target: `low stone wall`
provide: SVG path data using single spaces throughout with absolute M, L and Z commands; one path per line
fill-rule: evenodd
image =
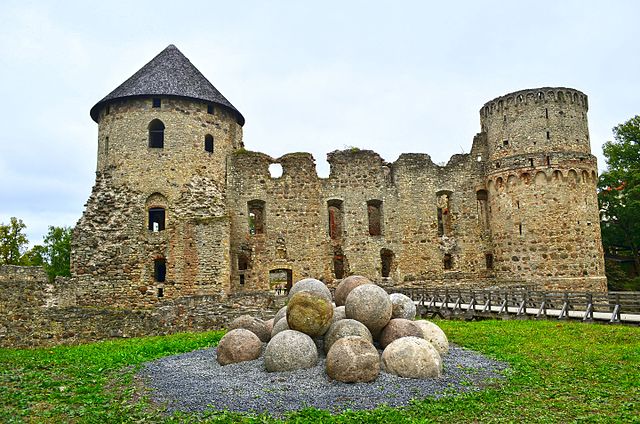
M 45 271 L 36 267 L 12 267 L 2 266 L 0 270 L 0 347 L 41 347 L 62 344 L 72 344 L 116 338 L 121 338 L 168 334 L 187 331 L 203 331 L 222 328 L 239 315 L 248 314 L 266 319 L 271 318 L 285 302 L 286 296 L 277 296 L 271 293 L 246 293 L 229 296 L 193 296 L 158 303 L 155 307 L 147 309 L 134 309 L 76 306 L 72 298 L 73 279 L 58 279 L 53 283 L 49 283 Z

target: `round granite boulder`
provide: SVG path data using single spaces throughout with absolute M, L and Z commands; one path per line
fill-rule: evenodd
M 289 292 L 288 298 L 290 302 L 294 295 L 299 292 L 310 292 L 321 296 L 326 298 L 331 304 L 332 300 L 332 296 L 330 291 L 326 285 L 322 282 L 316 279 L 310 278 L 306 278 L 295 283 L 292 287 Z
M 345 307 L 343 306 L 336 306 L 338 307 L 334 307 L 332 321 L 331 319 L 331 324 L 335 323 L 335 322 L 346 318 Z
M 393 293 L 389 295 L 392 303 L 392 318 L 402 318 L 410 320 L 414 319 L 416 315 L 416 306 L 414 302 L 407 296 L 403 294 L 399 293 Z
M 339 284 L 336 288 L 334 295 L 334 299 L 337 306 L 341 306 L 345 305 L 346 299 L 349 294 L 355 287 L 366 284 L 373 284 L 367 277 L 357 275 L 353 275 L 345 278 Z
M 285 305 L 284 307 L 280 308 L 274 317 L 274 324 L 276 323 L 282 318 L 286 317 L 287 306 Z
M 413 322 L 421 329 L 423 338 L 428 341 L 434 346 L 441 356 L 447 354 L 449 349 L 449 345 L 447 337 L 443 330 L 438 326 L 432 322 L 425 320 L 417 320 Z
M 266 321 L 265 322 L 265 323 L 267 330 L 271 336 L 271 333 L 273 329 L 274 319 L 272 318 Z
M 386 372 L 402 377 L 419 379 L 432 378 L 436 378 L 442 375 L 443 365 L 442 360 L 438 352 L 429 342 L 422 338 L 414 337 L 403 337 L 394 341 L 385 348 L 382 354 L 382 363 Z
M 392 314 L 392 305 L 389 296 L 385 290 L 374 284 L 364 284 L 356 287 L 351 291 L 347 297 L 345 304 L 345 313 L 347 318 L 356 320 L 364 324 L 369 330 L 375 340 L 379 335 L 381 330 L 386 326 L 390 319 Z
M 340 339 L 335 342 L 329 351 L 326 358 L 326 373 L 331 379 L 347 383 L 366 382 L 370 382 L 374 380 L 378 377 L 380 370 L 380 358 L 377 350 L 370 341 L 358 336 L 348 336 Z
M 277 321 L 273 326 L 271 334 L 271 338 L 272 338 L 277 334 L 285 330 L 290 330 L 286 317 Z
M 342 338 L 350 336 L 358 336 L 372 343 L 373 341 L 371 333 L 365 325 L 358 321 L 351 319 L 343 319 L 332 324 L 324 336 L 324 345 L 323 345 L 325 353 L 327 353 L 336 341 Z
M 229 325 L 230 330 L 241 328 L 246 329 L 252 332 L 257 335 L 262 342 L 269 342 L 271 334 L 263 320 L 247 315 L 242 315 L 232 321 Z
M 293 330 L 302 332 L 312 337 L 318 337 L 323 335 L 329 328 L 333 314 L 333 307 L 330 300 L 325 297 L 314 292 L 304 291 L 299 291 L 292 296 L 287 306 L 287 320 L 289 327 Z
M 285 330 L 275 335 L 266 346 L 264 357 L 264 361 L 265 367 L 268 372 L 293 371 L 293 370 L 310 368 L 316 365 L 318 358 L 318 353 L 317 348 L 312 338 L 305 334 L 294 330 Z
M 218 363 L 224 366 L 230 364 L 258 359 L 262 351 L 262 342 L 254 333 L 246 329 L 235 329 L 226 333 L 219 342 L 216 351 L 217 353 L 216 358 Z
M 390 320 L 388 324 L 382 330 L 379 340 L 380 346 L 384 349 L 391 343 L 399 338 L 412 336 L 414 337 L 423 338 L 423 332 L 414 322 L 403 318 L 396 318 Z

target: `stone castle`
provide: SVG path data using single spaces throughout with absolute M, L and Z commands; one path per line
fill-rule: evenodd
M 77 295 L 78 305 L 90 305 L 107 298 L 110 304 L 138 307 L 191 296 L 266 291 L 310 276 L 331 284 L 345 276 L 356 272 L 388 286 L 408 287 L 470 285 L 478 287 L 533 284 L 539 288 L 600 291 L 606 288 L 596 192 L 597 160 L 590 152 L 586 95 L 570 88 L 543 88 L 518 91 L 489 101 L 480 110 L 481 132 L 474 137 L 470 154 L 454 155 L 445 166 L 435 165 L 427 154 L 403 154 L 391 164 L 372 151 L 353 149 L 328 153 L 330 177 L 318 178 L 313 157 L 307 153 L 289 153 L 277 159 L 245 149 L 242 138 L 243 116 L 194 66 L 174 45 L 169 46 L 91 109 L 91 116 L 98 124 L 97 179 L 83 215 L 75 228 L 72 249 L 72 273 L 81 289 Z M 280 163 L 283 175 L 273 178 L 268 167 Z

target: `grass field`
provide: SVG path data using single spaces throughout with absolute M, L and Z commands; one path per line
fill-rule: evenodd
M 371 422 L 442 422 L 447 423 L 470 422 L 609 422 L 613 423 L 640 422 L 640 328 L 545 321 L 483 321 L 479 322 L 437 321 L 449 337 L 450 341 L 509 363 L 511 368 L 505 381 L 480 392 L 438 400 L 419 400 L 402 409 L 381 408 L 373 411 L 349 411 L 337 416 L 318 410 L 305 410 L 289 415 L 288 422 L 341 422 L 348 423 Z M 113 341 L 76 346 L 29 350 L 19 349 L 0 349 L 0 422 L 197 422 L 201 417 L 182 415 L 165 417 L 135 391 L 133 376 L 140 364 L 164 356 L 215 345 L 223 333 L 211 332 Z M 221 412 L 213 412 L 205 418 L 211 422 L 266 422 L 277 421 L 265 416 L 250 417 Z

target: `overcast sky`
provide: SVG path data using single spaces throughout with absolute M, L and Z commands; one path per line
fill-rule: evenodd
M 290 151 L 308 151 L 314 154 L 320 176 L 328 175 L 327 152 L 351 146 L 374 150 L 391 162 L 404 152 L 428 153 L 436 163 L 446 162 L 453 153 L 469 152 L 474 134 L 479 133 L 479 109 L 486 101 L 515 90 L 545 86 L 564 86 L 579 89 L 589 96 L 592 151 L 604 169 L 601 144 L 611 138 L 611 127 L 640 113 L 640 2 L 634 1 L 396 1 L 170 1 L 101 1 L 61 2 L 1 0 L 0 11 L 0 222 L 7 223 L 12 215 L 24 220 L 31 243 L 40 243 L 48 225 L 76 225 L 95 179 L 97 126 L 89 117 L 89 109 L 167 46 L 174 43 L 245 117 L 244 138 L 246 147 L 277 157 Z

